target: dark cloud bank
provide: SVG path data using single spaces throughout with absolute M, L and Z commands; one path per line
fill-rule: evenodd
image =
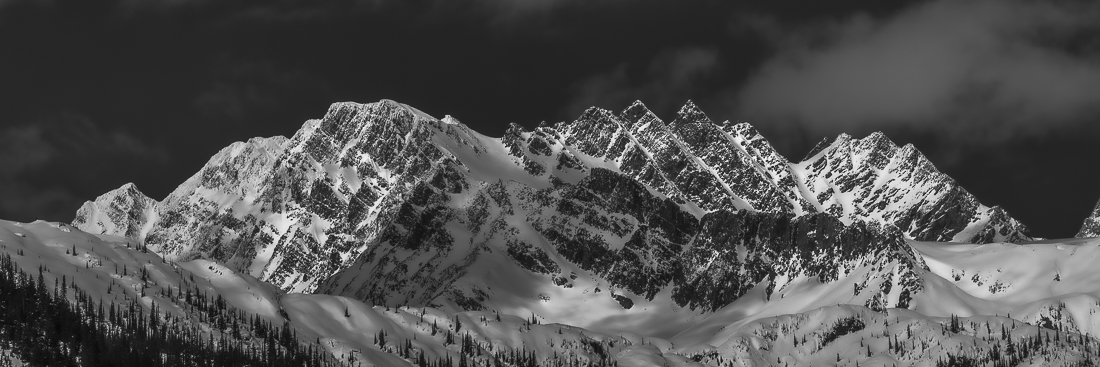
M 821 129 L 861 130 L 905 126 L 962 135 L 958 139 L 997 140 L 1058 129 L 1096 117 L 1100 107 L 1100 43 L 1073 45 L 1074 37 L 1097 30 L 1100 8 L 1050 2 L 980 1 L 974 2 L 944 1 L 923 4 L 883 20 L 859 15 L 788 32 L 767 19 L 747 19 L 748 24 L 773 41 L 777 51 L 737 93 L 737 108 L 744 118 L 766 120 L 790 120 Z
M 748 26 L 772 40 L 776 54 L 762 65 L 747 82 L 732 91 L 736 115 L 751 121 L 794 124 L 816 135 L 831 135 L 843 131 L 859 135 L 880 129 L 903 141 L 914 142 L 940 166 L 986 203 L 1001 204 L 1043 236 L 1070 236 L 1096 199 L 1099 183 L 1096 157 L 1091 148 L 1100 136 L 1100 41 L 1097 35 L 1100 8 L 1094 3 L 1003 1 L 937 1 L 914 6 L 894 15 L 879 18 L 860 15 L 792 30 L 765 18 L 746 21 Z
M 59 220 L 72 216 L 75 208 L 88 199 L 115 188 L 105 182 L 131 179 L 159 173 L 167 159 L 167 152 L 127 133 L 105 130 L 84 116 L 62 113 L 23 124 L 4 127 L 0 131 L 0 169 L 0 218 L 28 221 L 43 218 Z
M 498 136 L 509 121 L 533 126 L 542 120 L 569 120 L 591 105 L 617 110 L 638 99 L 666 117 L 689 98 L 715 118 L 753 122 L 787 157 L 797 160 L 819 140 L 845 132 L 858 137 L 879 129 L 900 144 L 912 143 L 987 204 L 1004 206 L 1044 237 L 1070 237 L 1100 194 L 1100 178 L 1093 150 L 1100 133 L 1100 4 L 1080 1 L 856 1 L 816 2 L 781 0 L 772 2 L 603 0 L 331 1 L 86 0 L 0 0 L 0 49 L 9 50 L 0 60 L 0 136 L 10 143 L 0 150 L 0 162 L 8 172 L 0 181 L 0 218 L 68 220 L 80 202 L 131 180 L 156 199 L 163 197 L 221 147 L 252 136 L 291 135 L 305 119 L 319 117 L 331 101 L 397 99 L 436 115 L 452 114 L 479 131 Z M 81 176 L 57 174 L 60 166 L 80 172 Z

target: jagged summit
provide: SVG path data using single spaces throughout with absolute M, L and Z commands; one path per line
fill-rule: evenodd
M 140 193 L 135 184 L 131 182 L 129 182 L 119 187 L 121 188 L 117 189 L 125 192 L 133 192 Z
M 677 117 L 673 122 L 673 124 L 682 123 L 713 123 L 713 121 L 700 109 L 695 105 L 693 101 L 688 100 L 677 113 Z
M 642 121 L 649 121 L 657 119 L 656 115 L 644 105 L 644 103 L 640 101 L 636 101 L 624 109 L 619 115 L 622 120 L 626 122 L 628 126 L 632 126 Z
M 671 366 L 782 365 L 978 364 L 1015 365 L 1028 358 L 1046 365 L 1087 366 L 1096 356 L 1100 287 L 1093 264 L 1100 253 L 1100 239 L 994 243 L 1028 240 L 1026 229 L 999 206 L 984 206 L 909 144 L 899 147 L 881 132 L 858 138 L 843 134 L 818 144 L 804 160 L 793 163 L 778 153 L 750 123 L 714 123 L 690 103 L 668 124 L 638 101 L 618 113 L 593 107 L 574 120 L 527 129 L 512 123 L 501 138 L 484 137 L 448 115 L 441 120 L 402 104 L 385 100 L 373 103 L 335 103 L 321 119 L 309 120 L 291 137 L 256 138 L 226 146 L 162 201 L 152 200 L 128 183 L 83 205 L 73 224 L 91 235 L 56 222 L 0 223 L 0 268 L 11 311 L 5 321 L 15 329 L 45 336 L 65 322 L 82 320 L 84 335 L 51 344 L 23 338 L 0 350 L 0 365 L 16 350 L 58 351 L 83 361 L 89 336 L 113 335 L 124 349 L 128 332 L 148 326 L 154 335 L 187 336 L 204 358 L 241 360 L 262 355 L 253 365 L 288 359 L 296 343 L 311 355 L 328 353 L 350 365 L 530 365 L 563 366 L 667 365 Z M 1082 227 L 1082 237 L 1095 234 L 1097 213 Z M 20 309 L 44 315 L 27 322 Z M 206 352 L 210 344 L 238 354 Z
M 419 118 L 429 120 L 435 120 L 434 117 L 409 105 L 388 99 L 382 99 L 378 101 L 370 103 L 363 103 L 347 101 L 343 102 L 335 102 L 330 105 L 324 117 L 328 117 L 333 113 L 340 113 L 340 111 L 347 111 L 351 110 L 358 111 L 388 111 L 401 110 L 409 113 Z
M 1090 214 L 1084 221 L 1080 230 L 1076 235 L 1077 238 L 1100 237 L 1100 200 Z
M 133 237 L 170 260 L 213 259 L 290 292 L 317 292 L 347 296 L 378 304 L 433 305 L 455 310 L 515 308 L 562 320 L 590 323 L 564 311 L 575 300 L 655 314 L 684 307 L 683 318 L 722 308 L 760 286 L 770 295 L 811 277 L 827 283 L 843 278 L 867 288 L 851 301 L 877 308 L 904 306 L 920 291 L 923 263 L 905 243 L 906 238 L 938 241 L 985 242 L 1027 239 L 1022 226 L 1000 209 L 983 206 L 912 148 L 899 148 L 879 133 L 857 140 L 843 134 L 803 162 L 788 162 L 748 123 L 716 124 L 689 100 L 669 125 L 638 101 L 618 113 L 598 108 L 589 108 L 575 120 L 528 129 L 513 124 L 501 138 L 485 137 L 452 118 L 437 119 L 402 103 L 386 100 L 373 103 L 334 102 L 321 119 L 307 121 L 292 137 L 259 138 L 227 146 L 162 202 L 143 199 L 121 188 L 113 197 L 127 197 L 118 205 L 96 202 L 86 211 L 111 215 L 79 215 L 74 224 L 88 231 Z
M 1017 242 L 1031 240 L 1027 228 L 1000 209 L 988 207 L 980 203 L 954 180 L 937 170 L 931 162 L 912 145 L 899 147 L 879 131 L 859 140 L 843 133 L 825 148 L 815 148 L 816 153 L 795 165 L 802 172 L 806 185 L 826 211 L 845 217 L 891 222 L 915 239 L 929 241 L 945 241 L 979 243 L 996 242 Z
M 136 185 L 132 183 L 127 183 L 119 188 L 99 196 L 93 201 L 85 202 L 78 210 L 72 224 L 76 227 L 87 232 L 111 235 L 130 238 L 140 241 L 144 238 L 145 225 L 150 224 L 155 214 L 154 212 L 156 201 L 148 197 L 137 189 Z

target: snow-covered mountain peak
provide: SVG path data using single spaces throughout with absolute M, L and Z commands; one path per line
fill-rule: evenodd
M 445 115 L 443 119 L 441 119 L 442 122 L 446 124 L 453 125 L 461 124 L 461 122 L 457 119 L 450 115 Z
M 613 112 L 604 108 L 594 107 L 590 107 L 583 112 L 572 124 L 585 123 L 593 123 L 610 127 L 615 127 L 612 125 L 620 123 L 618 116 Z
M 1000 240 L 1017 242 L 1031 239 L 1025 226 L 1009 216 L 1003 209 L 985 206 L 950 177 L 937 170 L 933 164 L 911 144 L 900 148 L 880 131 L 859 139 L 841 133 L 831 144 L 822 148 L 820 143 L 808 158 L 794 166 L 804 173 L 807 189 L 814 193 L 814 199 L 829 212 L 848 218 L 892 222 L 912 238 L 920 240 L 982 243 Z
M 403 103 L 387 99 L 383 99 L 376 103 L 389 106 L 392 105 L 406 110 L 415 115 L 419 118 L 427 120 L 436 120 L 434 117 L 416 108 Z
M 1098 201 L 1096 205 L 1088 217 L 1086 217 L 1079 231 L 1076 235 L 1077 238 L 1100 237 L 1100 201 Z
M 701 109 L 699 109 L 693 101 L 687 100 L 686 102 L 677 113 L 676 119 L 672 122 L 673 124 L 682 123 L 714 123 Z
M 715 123 L 689 101 L 668 124 L 638 101 L 618 113 L 590 107 L 575 120 L 528 129 L 511 123 L 501 138 L 486 137 L 447 115 L 441 120 L 397 101 L 384 100 L 372 103 L 334 102 L 321 119 L 309 120 L 291 137 L 255 138 L 229 145 L 162 201 L 151 200 L 130 183 L 85 204 L 72 224 L 96 237 L 55 223 L 0 223 L 0 254 L 18 257 L 24 269 L 50 265 L 45 279 L 83 274 L 78 285 L 129 302 L 133 309 L 159 304 L 186 318 L 191 286 L 198 284 L 256 315 L 294 327 L 345 361 L 354 357 L 376 365 L 412 366 L 417 356 L 462 358 L 472 365 L 615 365 L 641 361 L 674 366 L 726 366 L 728 362 L 861 365 L 926 364 L 977 355 L 998 366 L 1022 361 L 1000 358 L 1007 347 L 1053 351 L 1065 361 L 1086 360 L 1100 345 L 1084 337 L 1100 331 L 1098 278 L 1088 269 L 1100 246 L 1095 240 L 1029 242 L 1025 227 L 1000 207 L 982 205 L 910 144 L 900 147 L 880 132 L 857 139 L 845 134 L 820 142 L 802 162 L 789 162 L 750 123 Z
M 630 111 L 650 111 L 645 105 L 643 101 L 639 100 L 634 100 L 630 105 L 623 109 L 622 113 L 625 117 Z
M 193 191 L 201 188 L 221 190 L 225 193 L 241 197 L 258 195 L 260 180 L 257 176 L 258 172 L 269 166 L 283 153 L 290 141 L 287 137 L 280 136 L 264 138 L 253 138 L 243 142 L 236 142 L 222 149 L 208 160 L 201 170 L 190 178 L 179 188 L 169 195 L 169 200 L 178 195 L 188 195 Z
M 660 120 L 653 112 L 640 101 L 636 101 L 629 106 L 621 111 L 619 115 L 623 120 L 627 126 L 632 127 L 641 123 L 642 124 L 648 123 L 656 120 Z
M 131 182 L 128 182 L 117 189 L 118 191 L 123 192 L 130 194 L 134 194 L 141 193 L 137 188 L 135 184 Z
M 450 310 L 508 309 L 534 313 L 564 322 L 599 323 L 623 311 L 637 315 L 683 309 L 687 318 L 722 308 L 760 286 L 768 296 L 809 277 L 829 283 L 866 266 L 875 267 L 850 280 L 878 290 L 858 294 L 858 303 L 879 307 L 905 306 L 907 294 L 918 293 L 921 261 L 905 247 L 903 237 L 938 240 L 1017 239 L 1018 224 L 1001 211 L 982 206 L 931 165 L 897 153 L 902 150 L 880 134 L 856 140 L 843 134 L 810 160 L 795 164 L 782 157 L 750 124 L 716 124 L 689 102 L 669 125 L 638 101 L 619 113 L 591 107 L 575 120 L 528 130 L 513 123 L 499 139 L 483 136 L 453 118 L 440 120 L 401 103 L 385 100 L 373 103 L 334 103 L 321 119 L 307 121 L 291 138 L 263 138 L 233 144 L 212 157 L 206 166 L 155 207 L 155 212 L 139 219 L 136 237 L 170 260 L 212 259 L 290 292 L 323 292 L 380 304 L 436 305 Z M 559 311 L 576 302 L 613 307 L 616 312 L 581 317 Z M 888 283 L 872 279 L 882 271 L 897 273 Z
M 155 216 L 156 201 L 146 196 L 132 183 L 127 183 L 119 188 L 99 196 L 93 201 L 86 202 L 79 208 L 73 221 L 73 226 L 90 233 L 98 233 L 133 238 L 140 241 L 144 237 L 145 228 Z

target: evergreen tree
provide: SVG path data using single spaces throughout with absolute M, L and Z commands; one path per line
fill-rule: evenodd
M 180 319 L 167 315 L 162 322 L 159 303 L 153 302 L 148 312 L 135 300 L 123 303 L 95 301 L 85 292 L 63 276 L 52 291 L 45 286 L 44 268 L 40 266 L 37 280 L 26 274 L 5 254 L 0 254 L 0 309 L 5 311 L 0 313 L 0 343 L 10 347 L 29 366 L 255 366 L 260 365 L 325 367 L 335 365 L 330 357 L 298 343 L 293 332 L 286 329 L 269 328 L 270 334 L 259 333 L 274 350 L 265 356 L 255 353 L 252 345 L 219 331 L 218 342 L 214 342 L 215 332 L 204 334 L 166 327 L 170 324 L 178 326 Z M 239 310 L 231 310 L 212 315 L 222 319 L 245 317 Z M 201 303 L 199 309 L 214 310 L 209 304 Z M 65 297 L 65 291 L 71 287 L 73 297 Z M 281 331 L 283 343 L 275 344 Z

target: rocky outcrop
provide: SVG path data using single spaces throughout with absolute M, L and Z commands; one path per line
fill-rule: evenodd
M 830 144 L 793 167 L 802 179 L 808 195 L 807 199 L 826 212 L 845 220 L 863 220 L 891 224 L 898 227 L 910 238 L 925 241 L 945 241 L 970 243 L 1015 242 L 1030 240 L 1026 227 L 1011 217 L 1001 208 L 984 206 L 952 179 L 939 171 L 912 145 L 898 147 L 881 133 L 874 133 L 863 139 L 855 139 L 843 134 Z
M 73 221 L 73 226 L 90 233 L 111 235 L 129 238 L 139 241 L 143 241 L 147 226 L 155 222 L 157 202 L 141 193 L 134 184 L 128 183 L 119 188 L 97 197 L 95 201 L 88 201 L 79 208 Z
M 261 219 L 274 214 L 260 206 L 259 197 L 277 158 L 283 154 L 288 139 L 282 137 L 250 139 L 246 142 L 236 142 L 218 152 L 204 166 L 158 204 L 156 221 L 150 225 L 145 237 L 146 245 L 171 260 L 187 260 L 200 257 L 217 259 L 244 269 L 251 265 L 251 259 L 255 257 L 257 250 L 274 239 L 277 228 Z
M 496 183 L 458 188 L 454 191 L 427 183 L 402 208 L 384 237 L 347 267 L 325 282 L 319 291 L 393 305 L 455 302 L 460 308 L 481 309 L 482 302 L 490 301 L 497 285 L 472 276 L 491 262 L 494 267 L 510 266 L 491 260 L 494 253 L 506 254 L 512 265 L 544 276 L 560 287 L 571 287 L 579 275 L 620 291 L 609 296 L 652 301 L 659 292 L 669 291 L 678 306 L 709 311 L 726 306 L 760 283 L 772 284 L 769 293 L 798 277 L 814 277 L 824 282 L 833 281 L 857 268 L 869 266 L 902 275 L 898 284 L 876 283 L 880 292 L 868 294 L 866 302 L 884 307 L 891 287 L 902 294 L 890 307 L 906 306 L 909 292 L 920 292 L 919 273 L 924 266 L 920 259 L 912 254 L 896 229 L 863 223 L 847 225 L 824 213 L 796 217 L 789 214 L 720 210 L 696 217 L 669 198 L 662 197 L 624 174 L 594 167 L 579 183 L 541 189 L 500 181 Z M 454 207 L 447 198 L 455 194 L 472 197 L 467 207 Z M 874 280 L 869 277 L 860 281 L 865 284 Z
M 824 283 L 857 276 L 855 298 L 872 307 L 905 307 L 911 294 L 921 291 L 922 260 L 905 244 L 905 239 L 987 242 L 1026 239 L 1025 229 L 1002 210 L 983 206 L 910 146 L 898 147 L 879 133 L 860 140 L 842 135 L 797 165 L 786 160 L 749 124 L 716 123 L 690 102 L 667 124 L 638 101 L 619 113 L 592 107 L 573 122 L 542 125 L 530 131 L 513 124 L 499 140 L 480 135 L 449 116 L 440 120 L 400 103 L 386 100 L 370 104 L 334 103 L 322 119 L 309 121 L 293 137 L 256 139 L 227 146 L 145 217 L 118 218 L 130 228 L 139 223 L 135 238 L 169 259 L 213 258 L 291 292 L 328 292 L 388 305 L 435 305 L 459 309 L 479 309 L 529 290 L 537 300 L 549 301 L 538 289 L 597 284 L 585 297 L 607 297 L 628 308 L 666 293 L 677 306 L 706 311 L 719 309 L 761 285 L 769 296 L 796 279 L 814 278 Z M 500 291 L 519 278 L 538 283 L 522 290 Z
M 1081 228 L 1076 236 L 1077 238 L 1096 237 L 1100 237 L 1100 203 L 1099 201 L 1091 213 L 1084 221 Z

